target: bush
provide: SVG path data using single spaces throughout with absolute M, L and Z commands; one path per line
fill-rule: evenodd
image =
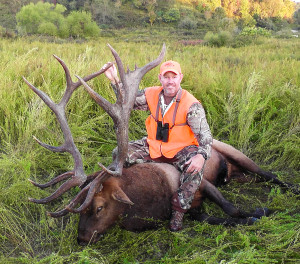
M 17 24 L 19 33 L 24 34 L 34 34 L 39 33 L 39 28 L 41 24 L 51 22 L 56 28 L 58 31 L 58 26 L 64 24 L 64 18 L 63 14 L 66 8 L 58 3 L 55 7 L 54 4 L 38 2 L 36 5 L 32 3 L 28 5 L 22 7 L 22 9 L 16 15 Z M 53 34 L 53 26 L 49 26 L 50 24 L 44 25 L 42 27 L 43 30 L 50 30 Z M 49 28 L 52 27 L 52 29 Z
M 184 19 L 180 20 L 179 24 L 178 25 L 179 28 L 188 29 L 188 30 L 197 28 L 197 23 L 194 19 L 189 17 L 185 17 Z
M 218 33 L 207 32 L 204 38 L 204 39 L 208 45 L 217 47 L 221 47 L 224 46 L 229 45 L 232 40 L 232 36 L 230 32 L 226 31 L 221 31 Z
M 251 27 L 245 27 L 241 32 L 240 34 L 244 36 L 251 36 L 255 37 L 260 36 L 270 37 L 271 36 L 271 32 L 268 30 L 263 28 Z
M 226 18 L 228 17 L 221 19 L 219 22 L 219 26 L 221 30 L 225 31 L 234 32 L 237 27 L 237 26 L 233 19 L 231 18 Z
M 172 8 L 167 11 L 168 12 L 163 13 L 163 16 L 162 17 L 164 22 L 168 23 L 177 22 L 180 18 L 180 13 L 178 9 L 176 8 Z
M 69 14 L 67 18 L 64 17 L 63 14 L 67 9 L 62 5 L 58 4 L 55 7 L 53 4 L 40 2 L 35 5 L 32 3 L 23 7 L 20 11 L 16 16 L 18 24 L 19 33 L 24 34 L 40 34 L 52 36 L 58 36 L 62 38 L 66 38 L 70 36 L 75 37 L 85 37 L 85 38 L 98 36 L 100 31 L 100 30 L 96 23 L 92 19 L 91 14 L 87 12 L 81 12 L 75 11 Z
M 53 23 L 49 22 L 44 22 L 40 24 L 38 28 L 38 33 L 40 34 L 52 36 L 56 36 L 58 35 L 58 31 L 57 28 Z
M 292 38 L 293 36 L 293 31 L 292 33 L 291 29 L 283 29 L 283 30 L 276 32 L 275 37 L 278 38 Z
M 70 35 L 73 37 L 87 37 L 85 38 L 91 37 L 95 37 L 99 36 L 100 30 L 96 23 L 92 21 L 92 18 L 90 13 L 82 11 L 83 12 L 77 11 L 72 11 L 69 16 L 68 14 L 67 20 L 70 30 Z

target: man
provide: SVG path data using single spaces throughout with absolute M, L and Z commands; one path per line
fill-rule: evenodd
M 136 163 L 151 162 L 163 162 L 172 164 L 181 172 L 179 189 L 173 195 L 171 200 L 172 208 L 172 215 L 170 223 L 170 231 L 178 231 L 182 229 L 183 217 L 185 212 L 190 208 L 194 195 L 200 184 L 202 179 L 205 162 L 210 156 L 211 152 L 212 136 L 206 119 L 204 110 L 200 102 L 192 95 L 180 87 L 183 76 L 179 62 L 168 61 L 161 64 L 159 78 L 161 86 L 150 87 L 139 91 L 135 102 L 134 109 L 147 110 L 151 112 L 145 123 L 148 136 L 140 140 L 129 142 L 128 156 L 125 163 L 125 167 Z M 116 82 L 120 82 L 114 65 L 104 73 L 111 81 L 112 87 L 115 89 Z

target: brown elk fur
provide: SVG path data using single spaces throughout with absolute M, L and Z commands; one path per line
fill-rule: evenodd
M 118 224 L 127 230 L 134 231 L 140 231 L 152 228 L 156 228 L 161 222 L 170 218 L 171 210 L 170 200 L 172 195 L 177 189 L 179 185 L 179 173 L 172 165 L 161 163 L 147 163 L 143 164 L 137 164 L 125 169 L 124 167 L 122 176 L 118 178 L 112 177 L 103 183 L 103 188 L 94 198 L 91 206 L 86 212 L 81 213 L 78 236 L 78 242 L 84 244 L 90 242 L 96 242 L 103 233 L 113 225 Z M 265 210 L 261 209 L 251 213 L 247 213 L 237 209 L 230 202 L 226 200 L 215 186 L 222 185 L 229 181 L 232 176 L 236 176 L 245 172 L 251 172 L 259 174 L 266 180 L 270 180 L 282 186 L 289 186 L 278 180 L 276 175 L 262 170 L 250 159 L 242 153 L 234 148 L 224 143 L 214 140 L 212 148 L 212 157 L 207 161 L 202 182 L 198 190 L 195 195 L 190 212 L 194 219 L 201 220 L 205 220 L 213 224 L 227 224 L 231 225 L 240 224 L 252 224 L 256 219 L 269 213 Z M 204 216 L 199 214 L 199 208 L 206 197 L 220 206 L 227 214 L 237 219 L 224 219 Z

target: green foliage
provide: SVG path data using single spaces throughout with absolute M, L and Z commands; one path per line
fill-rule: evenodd
M 44 23 L 48 23 L 48 24 L 42 26 L 42 30 L 43 29 L 53 32 L 53 26 L 50 26 L 49 22 L 56 26 L 58 31 L 59 26 L 62 24 L 64 19 L 63 14 L 66 9 L 64 6 L 57 4 L 55 7 L 53 4 L 47 3 L 38 2 L 37 4 L 30 3 L 29 5 L 23 6 L 19 13 L 18 12 L 16 16 L 18 28 L 20 33 L 25 34 L 34 34 L 39 33 L 39 26 Z M 52 29 L 49 28 L 52 27 Z M 46 32 L 41 32 L 44 33 Z
M 57 27 L 51 22 L 42 22 L 38 27 L 38 31 L 36 31 L 40 34 L 43 34 L 51 36 L 57 36 Z
M 190 17 L 186 17 L 181 20 L 180 21 L 178 25 L 179 28 L 187 29 L 190 30 L 195 29 L 197 26 L 197 21 L 194 19 Z
M 165 12 L 164 12 L 162 17 L 164 22 L 170 23 L 177 22 L 180 18 L 180 13 L 178 9 L 176 8 L 172 8 L 170 9 Z
M 50 5 L 57 2 L 56 7 L 65 7 L 64 15 L 68 15 L 73 11 L 83 11 L 90 12 L 94 21 L 101 27 L 114 28 L 118 28 L 144 26 L 156 24 L 163 26 L 166 24 L 176 26 L 178 21 L 182 20 L 182 28 L 191 27 L 191 23 L 188 23 L 188 17 L 194 17 L 197 23 L 201 25 L 203 17 L 210 18 L 213 16 L 212 22 L 216 24 L 213 20 L 219 20 L 227 17 L 239 21 L 240 27 L 251 26 L 256 22 L 256 26 L 265 28 L 276 31 L 281 30 L 289 25 L 294 18 L 297 22 L 297 15 L 294 15 L 295 7 L 291 1 L 283 1 L 279 0 L 267 1 L 240 0 L 236 5 L 227 0 L 222 1 L 218 0 L 126 0 L 82 0 L 78 1 L 70 0 L 59 0 L 55 1 L 47 0 L 42 3 Z M 0 25 L 7 29 L 16 30 L 16 14 L 23 7 L 31 3 L 33 6 L 39 0 L 0 0 Z M 37 34 L 37 27 L 31 27 L 30 24 L 35 24 L 34 19 L 30 22 L 30 17 L 22 17 L 26 20 L 21 22 L 22 26 L 17 28 L 20 34 Z M 59 25 L 50 20 L 59 29 Z M 39 14 L 31 13 L 37 18 Z M 207 26 L 206 31 L 212 30 Z M 65 36 L 65 33 L 60 35 Z
M 99 36 L 100 29 L 99 28 L 96 23 L 92 21 L 92 19 L 91 14 L 84 11 L 81 12 L 77 11 L 73 11 L 68 15 L 67 20 L 70 30 L 70 35 L 74 37 L 86 37 L 86 38 Z
M 67 10 L 63 5 L 57 4 L 55 7 L 53 4 L 47 3 L 38 2 L 36 5 L 32 3 L 23 7 L 17 15 L 17 19 L 19 31 L 19 33 L 24 34 L 39 34 L 51 36 L 58 36 L 62 38 L 65 38 L 70 36 L 75 37 L 89 38 L 90 37 L 98 37 L 100 30 L 96 23 L 92 21 L 92 18 L 90 13 L 82 11 L 73 11 L 65 18 L 62 14 Z
M 228 45 L 231 43 L 232 37 L 231 33 L 227 31 L 221 31 L 218 33 L 207 32 L 204 38 L 204 39 L 208 45 L 218 47 L 220 47 Z
M 251 27 L 247 27 L 243 28 L 243 29 L 240 34 L 243 36 L 251 36 L 255 37 L 259 36 L 270 37 L 271 35 L 270 31 L 267 30 L 263 28 Z
M 267 183 L 240 184 L 233 181 L 220 189 L 225 197 L 241 208 L 249 211 L 259 207 L 267 207 L 275 212 L 269 217 L 264 217 L 252 226 L 239 226 L 235 227 L 213 226 L 184 218 L 184 230 L 177 233 L 168 232 L 166 221 L 160 229 L 136 233 L 129 232 L 117 227 L 112 228 L 97 244 L 84 247 L 78 246 L 76 242 L 78 215 L 69 215 L 60 219 L 47 217 L 46 212 L 60 209 L 74 197 L 78 190 L 72 190 L 56 201 L 46 205 L 38 205 L 28 202 L 27 197 L 42 198 L 55 190 L 41 190 L 31 185 L 26 179 L 30 178 L 39 182 L 46 182 L 58 174 L 72 169 L 73 162 L 69 155 L 50 152 L 34 142 L 33 135 L 46 143 L 57 146 L 63 142 L 62 133 L 53 115 L 38 96 L 34 94 L 22 80 L 23 76 L 48 95 L 57 103 L 63 95 L 66 82 L 63 69 L 51 55 L 55 54 L 64 60 L 75 82 L 74 74 L 85 76 L 96 71 L 105 63 L 113 59 L 105 43 L 110 43 L 118 52 L 126 65 L 133 69 L 135 64 L 140 66 L 156 58 L 161 48 L 162 41 L 153 41 L 153 35 L 162 33 L 157 29 L 145 42 L 136 43 L 122 40 L 121 36 L 82 43 L 48 43 L 36 41 L 32 38 L 20 39 L 0 39 L 1 70 L 0 92 L 0 263 L 9 263 L 155 263 L 295 263 L 299 260 L 300 206 L 299 197 Z M 246 47 L 237 48 L 181 45 L 176 41 L 167 42 L 167 59 L 177 60 L 181 63 L 184 76 L 182 87 L 189 90 L 202 102 L 214 137 L 241 150 L 266 169 L 276 172 L 282 180 L 299 184 L 299 134 L 300 112 L 299 39 L 265 39 L 260 45 L 251 44 Z M 113 122 L 90 98 L 81 86 L 74 93 L 67 107 L 67 114 L 73 137 L 82 155 L 87 175 L 99 169 L 97 161 L 108 165 L 111 160 L 111 151 L 116 145 Z M 147 112 L 133 111 L 130 123 L 130 139 L 136 139 L 145 135 L 144 122 Z M 106 78 L 101 75 L 88 83 L 109 101 L 114 102 L 115 96 Z M 158 69 L 153 69 L 142 79 L 141 88 L 157 84 Z M 223 212 L 214 204 L 205 201 L 203 210 L 211 215 L 222 216 Z M 162 39 L 163 35 L 157 35 L 157 39 Z
M 300 9 L 298 9 L 294 14 L 293 19 L 294 17 L 294 24 L 296 28 L 296 29 L 300 30 Z

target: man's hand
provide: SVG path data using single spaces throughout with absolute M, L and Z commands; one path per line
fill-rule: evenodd
M 202 169 L 204 165 L 205 161 L 204 157 L 201 154 L 197 154 L 187 161 L 185 164 L 186 165 L 190 164 L 186 172 L 189 173 L 191 173 L 193 175 L 200 172 Z
M 105 76 L 110 80 L 112 84 L 117 84 L 115 83 L 119 82 L 119 78 L 118 78 L 116 66 L 114 64 L 104 72 Z M 106 67 L 107 65 L 106 63 L 102 68 Z

